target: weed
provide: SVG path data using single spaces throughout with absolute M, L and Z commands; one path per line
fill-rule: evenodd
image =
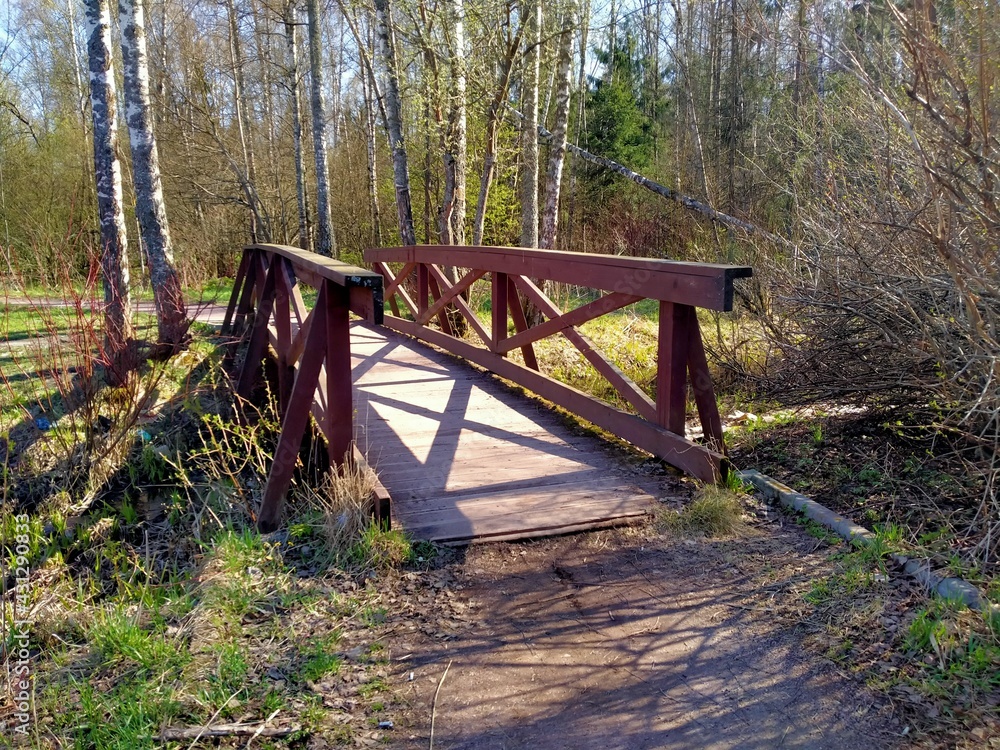
M 327 676 L 338 672 L 342 663 L 342 657 L 333 651 L 340 639 L 340 633 L 336 631 L 319 640 L 312 643 L 302 653 L 303 662 L 299 672 L 301 680 L 307 682 L 313 682 Z
M 666 519 L 666 525 L 670 528 L 687 533 L 702 533 L 710 535 L 721 535 L 734 533 L 743 527 L 742 508 L 738 497 L 727 490 L 706 484 L 698 493 L 692 503 L 678 513 L 670 514 Z
M 413 556 L 409 541 L 404 533 L 397 529 L 390 530 L 377 523 L 371 523 L 364 531 L 360 538 L 350 551 L 350 559 L 360 568 L 365 570 L 390 568 L 402 565 L 412 560 Z

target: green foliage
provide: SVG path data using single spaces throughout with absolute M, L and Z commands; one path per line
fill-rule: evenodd
M 616 161 L 636 171 L 640 171 L 648 165 L 652 154 L 652 124 L 644 113 L 640 102 L 641 82 L 641 67 L 636 55 L 636 41 L 629 32 L 620 37 L 615 49 L 598 52 L 598 59 L 607 69 L 604 77 L 596 80 L 587 100 L 586 141 L 588 150 L 600 156 Z M 604 188 L 616 179 L 611 173 L 594 169 L 590 171 L 592 180 Z

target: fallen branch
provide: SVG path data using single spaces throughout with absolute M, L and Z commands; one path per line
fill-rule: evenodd
M 297 725 L 285 727 L 277 727 L 269 728 L 262 724 L 236 723 L 238 724 L 219 724 L 208 726 L 178 727 L 172 727 L 162 730 L 156 739 L 163 741 L 171 741 L 209 737 L 241 736 L 260 737 L 282 737 L 301 731 L 302 727 Z
M 586 161 L 618 173 L 639 185 L 661 196 L 680 204 L 689 209 L 697 212 L 718 223 L 754 234 L 775 243 L 790 247 L 794 246 L 789 240 L 768 231 L 757 225 L 722 212 L 703 202 L 654 181 L 610 159 L 596 155 L 574 144 L 567 142 L 566 148 Z M 542 126 L 537 126 L 538 134 L 544 141 L 549 142 L 554 138 L 553 134 Z M 509 108 L 522 121 L 525 115 L 513 108 Z
M 436 715 L 436 710 L 439 693 L 452 664 L 450 660 L 439 682 L 433 698 L 432 707 L 430 732 L 429 743 L 429 750 L 433 750 L 434 744 L 434 731 Z

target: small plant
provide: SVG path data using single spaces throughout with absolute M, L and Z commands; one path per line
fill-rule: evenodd
M 343 658 L 333 650 L 340 639 L 340 634 L 335 631 L 329 635 L 311 644 L 302 654 L 304 660 L 299 673 L 302 680 L 308 682 L 313 682 L 331 674 L 335 674 L 339 671 Z
M 403 532 L 397 529 L 389 530 L 380 524 L 372 522 L 365 529 L 357 543 L 350 549 L 350 559 L 361 569 L 383 569 L 400 566 L 412 560 L 413 556 L 409 541 Z
M 744 527 L 742 506 L 737 496 L 727 490 L 713 486 L 707 485 L 700 490 L 692 503 L 679 513 L 671 514 L 667 519 L 667 527 L 687 533 L 702 533 L 710 535 L 722 535 L 732 533 Z
M 814 448 L 819 448 L 823 446 L 824 442 L 824 432 L 822 423 L 817 423 L 812 430 L 812 440 Z

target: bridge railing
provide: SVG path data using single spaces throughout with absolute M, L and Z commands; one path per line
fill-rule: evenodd
M 732 310 L 735 280 L 753 275 L 749 267 L 517 248 L 445 246 L 412 246 L 366 250 L 365 258 L 385 279 L 384 293 L 393 313 L 384 318 L 385 326 L 426 341 L 477 364 L 532 391 L 559 406 L 706 481 L 717 481 L 728 472 L 721 422 L 696 312 L 697 307 L 718 311 Z M 648 395 L 578 329 L 581 324 L 644 299 L 658 300 L 659 306 L 655 399 Z M 556 334 L 563 334 L 636 412 L 631 414 L 542 373 L 533 345 L 541 339 Z M 604 292 L 596 300 L 564 312 L 541 289 L 545 280 L 587 287 Z M 491 286 L 491 323 L 485 325 L 467 303 L 465 292 L 488 275 Z M 685 438 L 687 397 L 690 383 L 705 439 L 703 444 Z M 521 299 L 529 300 L 545 319 L 529 327 Z M 456 309 L 479 342 L 461 336 L 453 323 Z M 509 360 L 507 354 L 520 348 L 524 365 Z M 450 281 L 446 267 L 460 269 Z M 515 333 L 508 336 L 508 319 L 513 321 Z
M 310 414 L 314 417 L 324 437 L 331 460 L 340 461 L 352 447 L 353 423 L 349 311 L 379 325 L 383 318 L 382 275 L 293 247 L 265 244 L 245 246 L 223 324 L 222 334 L 236 334 L 247 341 L 246 355 L 237 379 L 236 391 L 242 398 L 250 398 L 264 356 L 270 345 L 277 362 L 277 386 L 281 431 L 264 491 L 258 526 L 266 532 L 278 527 L 283 499 L 289 486 Z M 319 291 L 311 311 L 304 303 L 299 281 Z

